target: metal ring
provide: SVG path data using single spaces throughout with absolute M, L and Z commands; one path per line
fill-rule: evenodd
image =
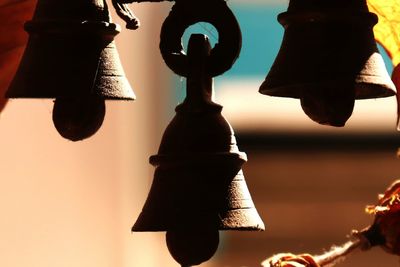
M 162 25 L 160 39 L 160 50 L 165 62 L 169 68 L 179 75 L 187 77 L 188 69 L 187 58 L 183 48 L 181 39 L 185 31 L 189 26 L 199 22 L 207 22 L 213 25 L 217 29 L 219 36 L 218 42 L 211 51 L 207 66 L 208 73 L 213 77 L 221 74 L 230 69 L 238 57 L 241 49 L 242 39 L 239 25 L 234 15 L 224 0 L 203 1 L 199 0 L 193 1 L 184 0 L 182 1 L 177 1 L 170 13 Z

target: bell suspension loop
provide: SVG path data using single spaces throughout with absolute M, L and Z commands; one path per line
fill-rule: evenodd
M 231 68 L 240 54 L 242 39 L 240 28 L 235 16 L 228 6 L 225 0 L 202 1 L 198 0 L 187 1 L 181 0 L 176 2 L 162 26 L 160 36 L 160 50 L 163 58 L 168 67 L 178 75 L 188 77 L 187 58 L 182 45 L 181 39 L 186 29 L 193 24 L 200 22 L 208 22 L 216 28 L 219 36 L 218 41 L 212 49 L 207 60 L 207 72 L 213 77 L 220 75 Z

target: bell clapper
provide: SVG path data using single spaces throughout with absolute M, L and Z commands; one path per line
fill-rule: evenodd
M 102 125 L 105 115 L 105 100 L 101 97 L 93 95 L 93 96 L 74 98 L 55 98 L 53 110 L 53 122 L 55 127 L 61 136 L 72 141 L 79 141 L 88 138 L 97 132 Z
M 166 241 L 168 249 L 173 258 L 183 267 L 188 267 L 200 264 L 210 259 L 215 253 L 218 247 L 219 243 L 219 233 L 217 229 L 198 229 L 194 230 L 177 230 L 167 231 L 166 236 Z
M 346 87 L 342 88 L 330 88 L 329 86 L 325 86 L 324 90 L 313 89 L 305 90 L 300 99 L 301 106 L 306 115 L 314 121 L 320 124 L 338 127 L 343 127 L 353 112 L 355 93 L 353 88 Z

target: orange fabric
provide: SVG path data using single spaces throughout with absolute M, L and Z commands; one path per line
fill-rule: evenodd
M 310 254 L 303 254 L 297 255 L 290 253 L 281 253 L 273 256 L 264 261 L 262 264 L 263 267 L 320 267 L 320 266 Z
M 397 130 L 399 130 L 400 132 L 400 64 L 399 64 L 393 69 L 392 76 L 392 80 L 396 87 L 397 93 L 397 116 Z
M 376 40 L 385 48 L 392 61 L 394 66 L 397 66 L 400 62 L 400 23 L 398 19 L 400 15 L 400 0 L 368 0 L 368 6 L 370 11 L 378 15 L 379 20 L 378 24 L 374 28 L 374 32 Z
M 7 101 L 4 97 L 4 95 L 18 67 L 20 59 L 23 53 L 25 45 L 26 45 L 28 36 L 23 27 L 24 22 L 31 19 L 36 5 L 36 0 L 0 0 L 0 16 L 1 20 L 0 33 L 0 111 L 3 109 Z
M 377 204 L 373 205 L 367 206 L 366 210 L 367 212 L 375 215 L 374 225 L 369 228 L 371 229 L 376 229 L 377 233 L 379 233 L 378 238 L 384 240 L 380 245 L 386 252 L 397 255 L 400 255 L 400 180 L 396 180 L 389 186 L 383 194 L 379 195 L 379 200 Z

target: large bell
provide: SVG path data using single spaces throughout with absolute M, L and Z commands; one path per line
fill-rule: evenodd
M 35 12 L 33 19 L 25 24 L 25 29 L 29 34 L 29 39 L 18 70 L 6 94 L 7 98 L 56 98 L 53 116 L 53 120 L 57 129 L 62 136 L 74 141 L 88 137 L 99 129 L 103 121 L 105 112 L 104 101 L 108 99 L 125 100 L 132 100 L 136 98 L 125 75 L 113 39 L 120 31 L 120 26 L 111 22 L 109 13 L 105 0 L 39 0 Z
M 264 226 L 255 208 L 246 184 L 241 168 L 242 164 L 247 160 L 245 153 L 239 151 L 232 129 L 228 123 L 221 114 L 221 106 L 214 104 L 206 104 L 200 109 L 193 109 L 189 104 L 185 103 L 177 107 L 177 113 L 165 131 L 158 153 L 150 158 L 150 163 L 156 167 L 153 183 L 143 210 L 132 229 L 134 231 L 163 231 L 187 229 L 200 229 L 204 226 L 222 230 L 263 230 Z
M 239 151 L 232 128 L 221 114 L 222 106 L 212 102 L 212 78 L 194 74 L 198 77 L 189 76 L 187 82 L 187 96 L 184 102 L 176 108 L 176 115 L 168 126 L 163 136 L 158 153 L 150 158 L 150 163 L 156 167 L 154 178 L 148 197 L 141 213 L 131 231 L 167 231 L 167 243 L 173 257 L 184 266 L 196 265 L 212 256 L 218 244 L 218 230 L 264 230 L 264 225 L 255 208 L 246 184 L 241 168 L 242 164 L 246 161 L 246 154 Z M 189 44 L 188 53 L 189 63 L 198 52 L 209 54 L 209 42 L 203 35 L 192 35 Z M 196 64 L 205 63 L 197 60 Z
M 273 96 L 299 98 L 305 112 L 314 120 L 322 124 L 337 126 L 343 126 L 352 113 L 355 99 L 363 99 L 385 97 L 395 95 L 395 87 L 388 74 L 381 56 L 378 51 L 372 30 L 377 21 L 377 16 L 369 11 L 365 0 L 337 0 L 333 1 L 319 0 L 291 0 L 287 11 L 278 16 L 278 21 L 284 26 L 285 30 L 282 44 L 276 59 L 260 89 L 260 93 Z

